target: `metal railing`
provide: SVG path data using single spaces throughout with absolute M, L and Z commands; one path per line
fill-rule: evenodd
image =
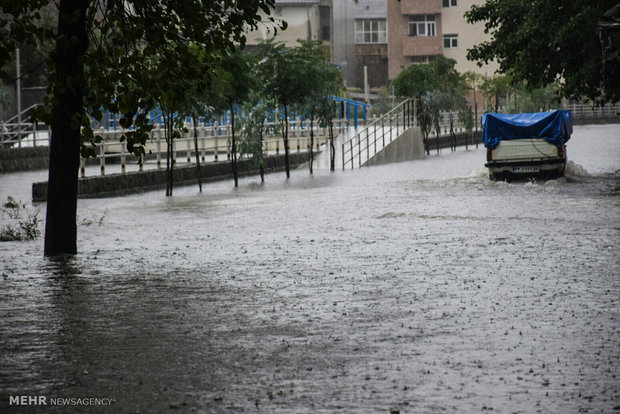
M 87 165 L 99 164 L 99 174 L 104 175 L 109 172 L 107 167 L 120 165 L 120 170 L 114 172 L 126 173 L 129 165 L 134 165 L 137 170 L 141 171 L 145 168 L 162 168 L 166 163 L 167 142 L 165 138 L 164 127 L 160 124 L 156 124 L 150 134 L 151 138 L 146 142 L 143 160 L 128 152 L 125 142 L 121 142 L 120 138 L 124 131 L 122 128 L 111 130 L 103 128 L 95 129 L 93 134 L 102 136 L 104 140 L 96 145 L 96 156 L 92 158 L 81 159 L 80 175 L 85 178 L 87 171 Z M 231 123 L 206 125 L 203 123 L 196 128 L 198 145 L 198 155 L 201 162 L 214 162 L 232 159 L 231 137 L 232 139 Z M 174 165 L 195 163 L 196 153 L 194 138 L 194 128 L 190 121 L 187 133 L 183 133 L 172 141 L 172 161 Z M 289 151 L 308 151 L 310 144 L 310 121 L 297 118 L 289 122 Z M 284 151 L 284 142 L 280 133 L 266 136 L 263 141 L 263 154 L 268 155 L 277 155 Z M 314 123 L 313 128 L 315 149 L 319 151 L 321 146 L 327 142 L 328 136 L 328 129 L 319 127 Z M 242 158 L 248 155 L 241 152 L 237 143 L 237 158 Z M 240 134 L 236 132 L 237 142 L 240 142 Z
M 375 119 L 359 131 L 355 130 L 354 134 L 341 144 L 342 166 L 343 170 L 349 167 L 352 169 L 363 166 L 369 160 L 406 130 L 415 125 L 415 102 L 411 99 L 406 99 L 387 113 Z
M 38 134 L 47 128 L 45 124 L 35 122 L 29 114 L 32 109 L 39 105 L 35 104 L 27 108 L 20 113 L 12 117 L 4 122 L 0 123 L 0 147 L 5 148 L 42 145 L 37 140 L 39 136 L 47 143 L 46 134 Z
M 571 110 L 574 119 L 592 118 L 615 117 L 620 121 L 620 104 L 617 103 L 613 104 L 608 104 L 604 106 L 598 106 L 583 104 L 572 103 L 572 104 L 563 105 L 561 109 L 566 109 Z

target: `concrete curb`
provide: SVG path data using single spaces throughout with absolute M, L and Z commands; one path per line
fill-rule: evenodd
M 78 182 L 78 198 L 96 198 L 113 197 L 162 189 L 166 187 L 166 169 L 155 169 L 138 172 L 132 172 L 82 178 Z M 232 179 L 232 163 L 228 161 L 201 163 L 201 176 L 203 183 L 223 180 Z M 194 185 L 197 183 L 197 170 L 195 165 L 176 167 L 174 171 L 174 186 Z M 284 154 L 265 157 L 265 172 L 285 171 Z M 44 202 L 47 198 L 47 182 L 32 183 L 32 202 Z M 239 177 L 258 174 L 259 170 L 250 159 L 243 159 L 238 161 Z M 290 169 L 295 168 L 309 160 L 309 152 L 289 153 Z

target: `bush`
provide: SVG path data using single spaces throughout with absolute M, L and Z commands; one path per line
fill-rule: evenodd
M 40 221 L 38 209 L 30 209 L 24 204 L 15 200 L 13 197 L 9 196 L 2 207 L 2 215 L 9 218 L 9 223 L 3 226 L 0 230 L 0 241 L 17 241 L 32 240 L 38 238 L 41 234 L 39 227 Z

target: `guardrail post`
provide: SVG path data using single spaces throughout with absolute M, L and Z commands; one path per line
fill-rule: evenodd
M 101 175 L 104 176 L 105 174 L 105 151 L 104 147 L 105 145 L 105 141 L 106 140 L 102 141 L 99 147 L 100 149 L 100 165 Z
M 80 158 L 80 175 L 83 179 L 85 176 L 85 159 L 81 157 Z
M 186 137 L 187 147 L 187 151 L 186 156 L 188 165 L 191 161 L 191 150 L 192 152 L 191 146 L 192 142 L 191 133 L 191 128 L 190 131 L 189 130 Z
M 219 144 L 218 139 L 218 135 L 215 135 L 215 139 L 214 156 L 214 161 L 217 162 L 218 160 L 218 150 Z M 212 130 L 215 131 L 215 130 L 216 129 Z
M 126 173 L 126 169 L 125 150 L 125 145 L 124 143 L 120 143 L 121 145 L 121 173 Z
M 377 135 L 376 137 L 377 131 L 377 123 L 375 122 L 373 122 L 374 130 L 373 128 L 374 142 L 374 155 L 376 155 L 377 151 Z
M 226 145 L 227 160 L 231 160 L 232 155 L 231 152 L 231 143 L 229 139 L 229 136 L 227 136 Z
M 343 172 L 345 169 L 345 145 L 343 142 L 341 145 L 342 162 L 342 166 Z
M 161 168 L 161 126 L 160 124 L 160 128 L 158 131 L 158 138 L 156 142 L 157 152 L 157 167 L 158 169 Z
M 206 140 L 205 136 L 204 136 L 206 132 L 204 129 L 203 132 L 201 139 L 201 145 L 200 156 L 203 163 L 205 162 L 206 144 L 207 141 Z
M 360 134 L 357 135 L 358 139 L 358 167 L 361 167 L 362 163 L 361 162 L 361 154 L 362 150 L 361 143 L 361 139 Z
M 400 129 L 399 122 L 399 114 L 397 111 L 396 116 L 396 134 L 398 137 L 399 133 L 399 127 Z
M 351 165 L 351 169 L 355 168 L 354 167 L 353 160 L 354 160 L 353 151 L 353 141 L 352 139 L 349 141 L 350 145 L 350 151 Z
M 369 135 L 369 129 L 367 126 L 366 131 L 366 143 L 367 161 L 370 157 L 369 148 L 370 148 Z
M 384 148 L 385 146 L 385 131 L 384 126 L 385 128 L 384 121 L 384 115 L 381 115 L 381 123 L 382 131 L 381 135 L 382 137 L 382 144 Z
M 177 165 L 177 144 L 172 135 L 170 138 L 172 145 L 172 165 L 175 166 Z

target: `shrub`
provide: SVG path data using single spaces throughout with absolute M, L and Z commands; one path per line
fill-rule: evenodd
M 41 221 L 39 217 L 39 210 L 29 208 L 24 204 L 15 200 L 13 197 L 9 196 L 2 207 L 2 215 L 9 218 L 9 223 L 3 226 L 0 230 L 0 241 L 17 241 L 32 240 L 38 238 L 41 233 L 39 229 L 39 225 Z

